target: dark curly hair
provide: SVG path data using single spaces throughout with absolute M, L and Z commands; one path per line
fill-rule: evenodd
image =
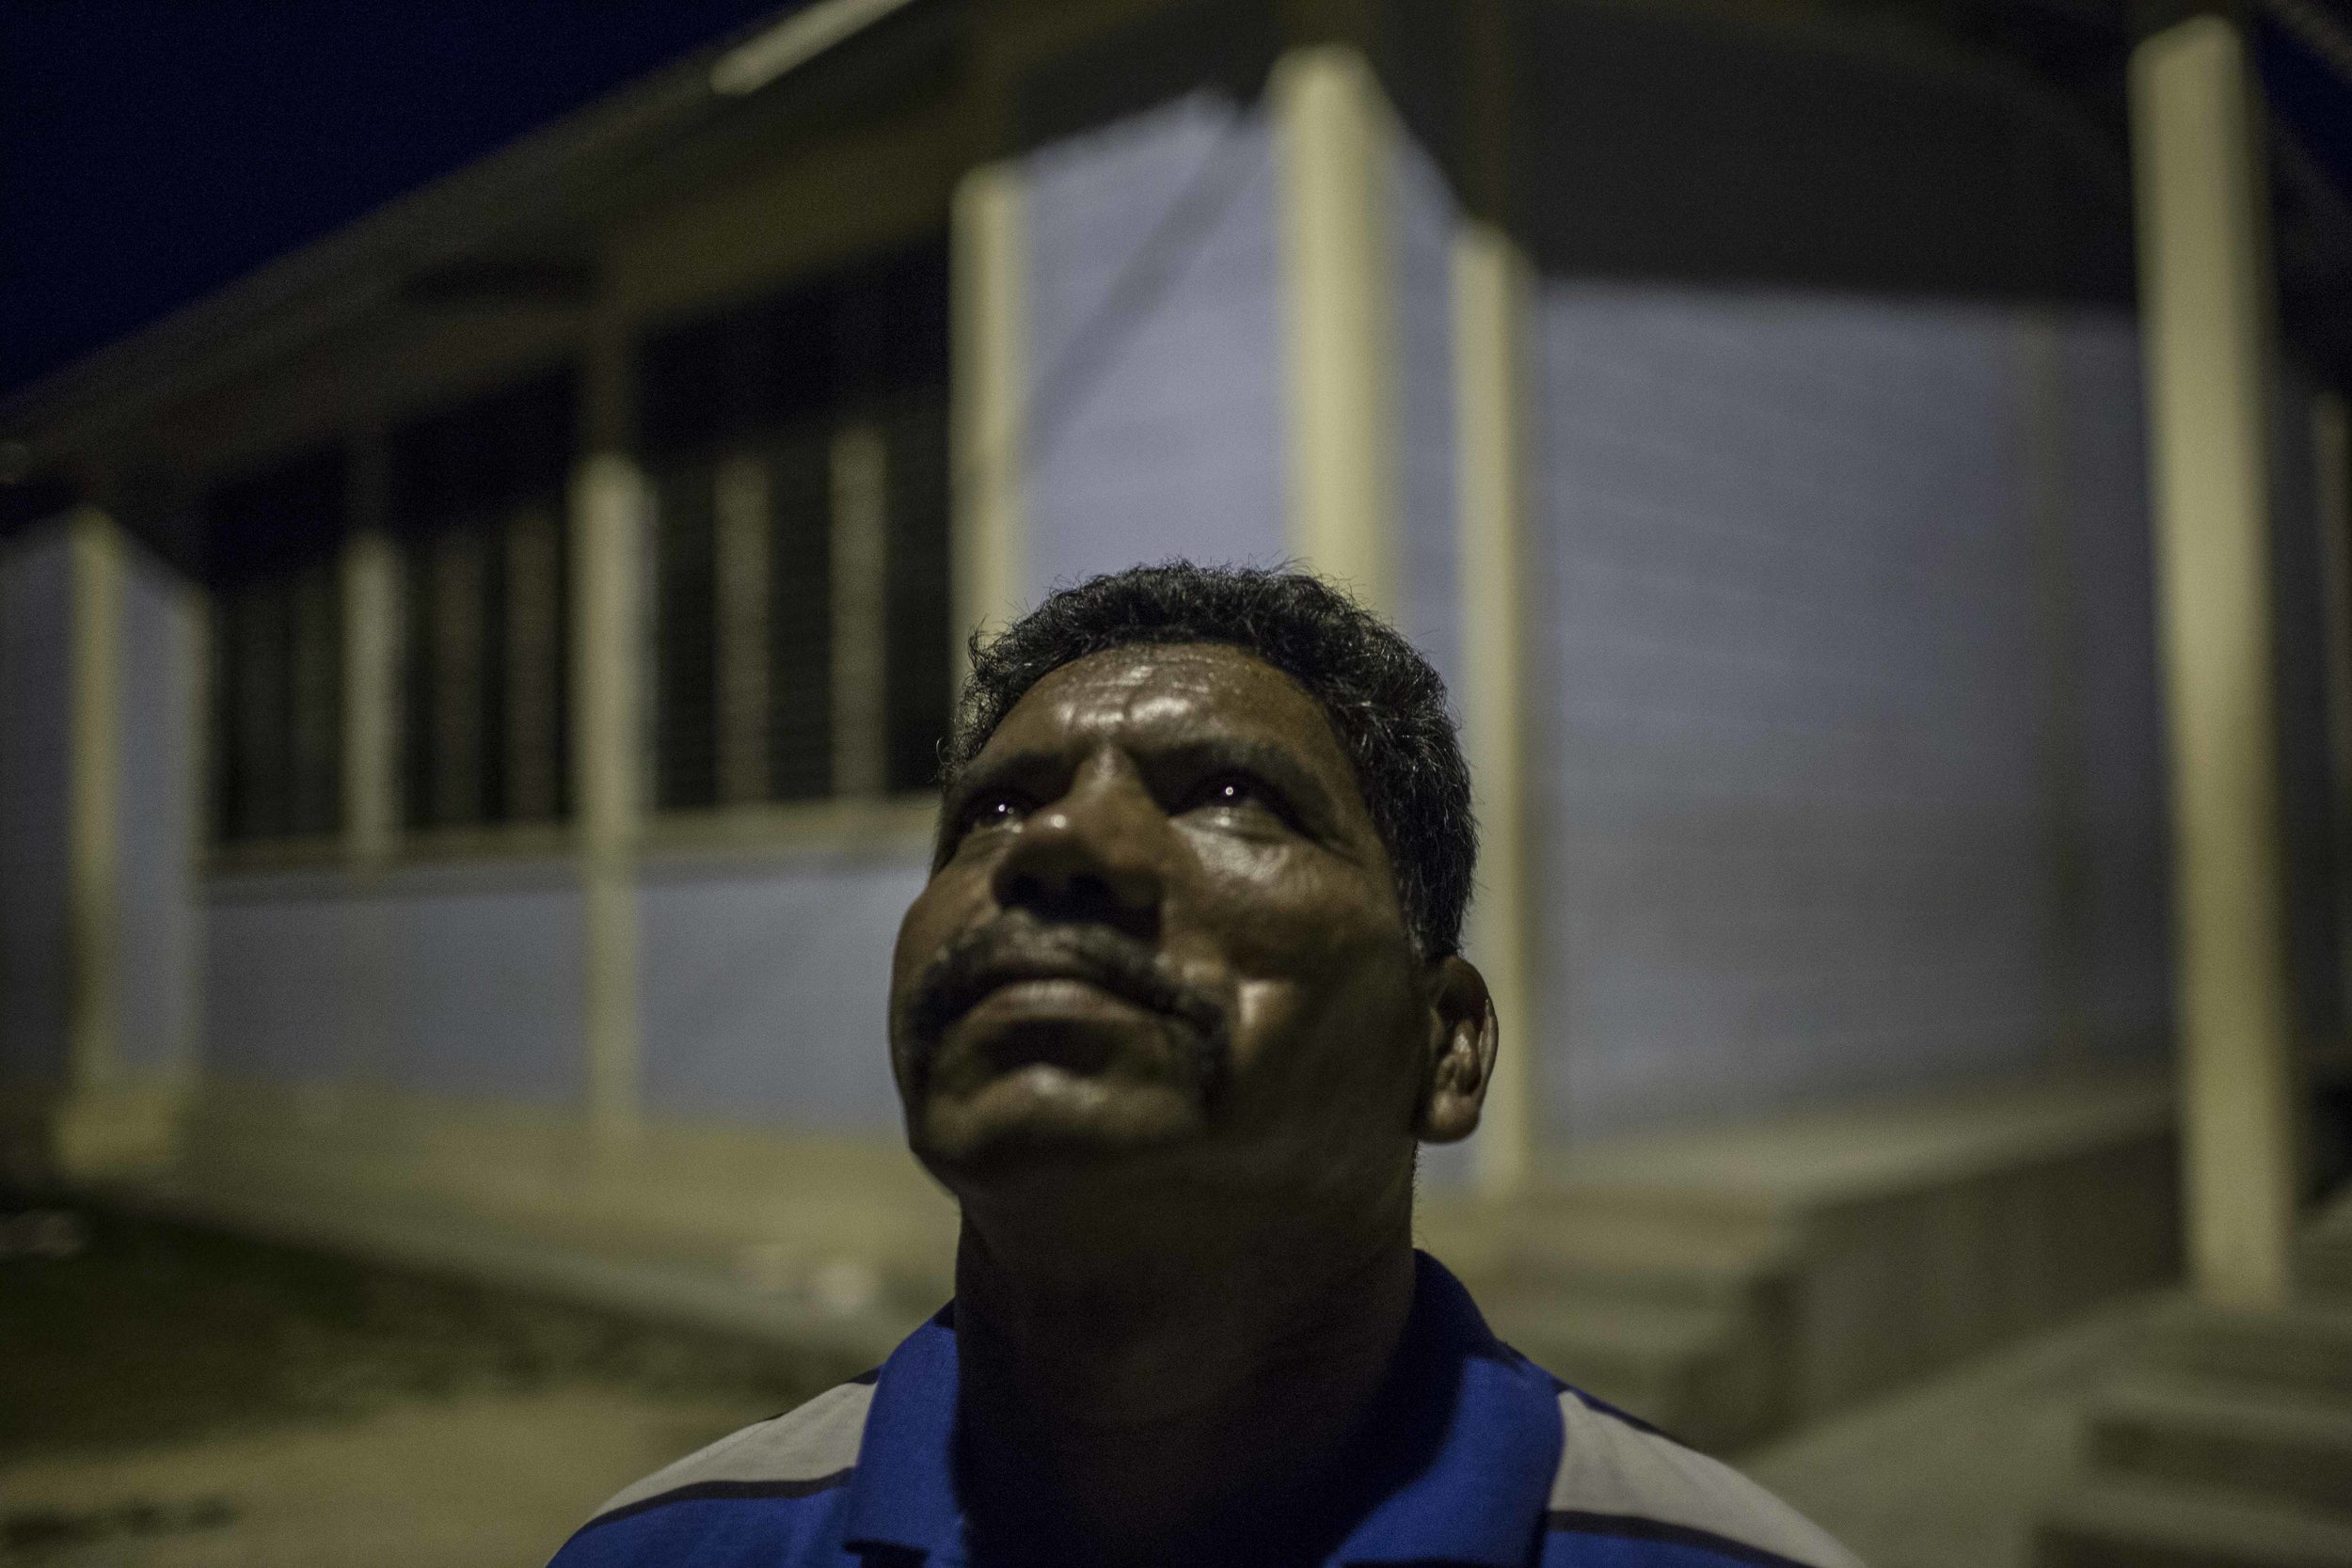
M 1295 680 L 1321 705 L 1353 767 L 1355 780 L 1391 858 L 1406 928 L 1425 959 L 1457 953 L 1477 849 L 1469 775 L 1438 672 L 1397 631 L 1332 585 L 1304 572 L 1197 564 L 1173 561 L 1096 577 L 1055 591 L 1039 606 L 993 637 L 972 636 L 970 674 L 942 752 L 943 784 L 951 788 L 1018 700 L 1049 672 L 1090 655 L 1131 644 L 1220 643 L 1242 649 Z

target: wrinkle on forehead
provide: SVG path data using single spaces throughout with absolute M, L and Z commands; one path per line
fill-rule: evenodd
M 1014 711 L 1041 699 L 1063 730 L 1104 741 L 1126 730 L 1184 729 L 1211 718 L 1324 752 L 1322 760 L 1347 771 L 1347 760 L 1319 703 L 1291 677 L 1242 649 L 1217 644 L 1132 644 L 1088 656 L 1047 673 L 1014 706 Z M 1275 709 L 1287 702 L 1295 711 L 1295 723 Z M 1229 693 L 1218 688 L 1229 682 L 1247 685 L 1248 690 Z

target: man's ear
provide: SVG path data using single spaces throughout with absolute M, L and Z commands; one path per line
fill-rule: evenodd
M 1430 965 L 1429 1049 L 1414 1132 L 1422 1142 L 1449 1144 L 1469 1136 L 1477 1128 L 1498 1050 L 1499 1027 L 1488 989 L 1479 971 L 1464 958 L 1452 955 Z

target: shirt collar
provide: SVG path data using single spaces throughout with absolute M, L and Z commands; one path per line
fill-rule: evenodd
M 1427 1254 L 1417 1254 L 1415 1298 L 1384 1404 L 1361 1458 L 1368 1466 L 1397 1472 L 1329 1560 L 1339 1563 L 1443 1562 L 1513 1568 L 1527 1561 L 1564 1444 L 1556 1382 L 1496 1339 L 1460 1282 Z M 957 1359 L 951 1303 L 901 1343 L 880 1370 L 848 1502 L 845 1544 L 853 1548 L 887 1546 L 926 1554 L 935 1566 L 962 1560 L 961 1520 L 955 1495 L 952 1450 L 957 1398 Z
M 961 1560 L 961 1516 L 954 1488 L 952 1449 L 958 1386 L 957 1352 L 951 1302 L 902 1341 L 880 1369 L 850 1487 L 844 1544 L 853 1549 L 886 1545 L 926 1554 L 937 1564 Z
M 1375 1446 L 1367 1462 L 1378 1466 L 1391 1453 L 1408 1465 L 1332 1555 L 1341 1563 L 1442 1562 L 1516 1568 L 1529 1560 L 1564 1447 L 1557 1382 L 1494 1338 L 1465 1288 L 1434 1259 L 1418 1252 L 1415 1299 L 1391 1379 L 1391 1402 L 1375 1420 Z

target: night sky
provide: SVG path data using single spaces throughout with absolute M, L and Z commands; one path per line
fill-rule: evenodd
M 289 0 L 0 0 L 0 390 L 16 388 L 457 166 L 694 48 L 793 8 L 793 0 L 410 0 L 374 6 Z

